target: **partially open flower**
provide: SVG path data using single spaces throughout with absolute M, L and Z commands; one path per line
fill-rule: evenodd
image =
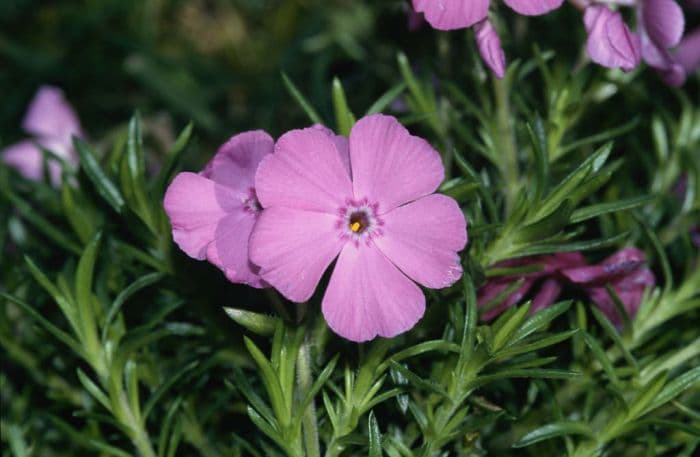
M 262 159 L 273 151 L 274 140 L 264 131 L 251 131 L 236 135 L 221 147 L 201 173 L 182 172 L 177 175 L 166 191 L 164 205 L 171 222 L 174 240 L 183 251 L 195 259 L 206 259 L 224 271 L 227 278 L 233 282 L 247 284 L 258 288 L 267 286 L 259 276 L 257 267 L 250 263 L 248 256 L 248 241 L 253 226 L 259 215 L 261 208 L 257 198 L 254 181 L 255 172 Z
M 20 174 L 28 179 L 37 181 L 43 179 L 44 167 L 44 155 L 41 148 L 47 149 L 57 155 L 69 166 L 77 167 L 78 159 L 72 144 L 72 136 L 82 137 L 83 133 L 77 115 L 66 99 L 62 90 L 56 87 L 46 85 L 40 87 L 30 104 L 22 123 L 23 129 L 34 137 L 12 144 L 0 152 L 2 162 L 16 169 Z M 61 164 L 54 159 L 48 158 L 47 163 L 51 184 L 59 187 L 61 183 Z
M 414 281 L 426 287 L 443 288 L 452 285 L 463 274 L 458 253 L 467 242 L 466 220 L 457 203 L 448 196 L 433 194 L 443 179 L 444 171 L 439 154 L 423 139 L 413 136 L 392 116 L 372 115 L 358 120 L 350 134 L 349 141 L 315 128 L 289 131 L 278 140 L 274 152 L 261 162 L 255 180 L 257 194 L 263 209 L 250 238 L 250 258 L 260 269 L 259 275 L 291 301 L 304 302 L 311 297 L 323 274 L 337 256 L 337 261 L 322 302 L 322 311 L 330 327 L 341 336 L 354 341 L 367 341 L 377 336 L 392 337 L 413 327 L 425 311 L 425 297 Z

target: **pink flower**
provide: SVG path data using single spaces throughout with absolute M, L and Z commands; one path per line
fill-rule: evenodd
M 597 265 L 565 269 L 561 273 L 572 282 L 582 286 L 587 292 L 593 301 L 613 323 L 618 324 L 622 321 L 605 286 L 610 285 L 620 299 L 628 314 L 633 317 L 639 308 L 644 290 L 655 285 L 655 277 L 646 265 L 646 259 L 644 253 L 635 248 L 630 247 L 620 250 Z
M 647 64 L 661 72 L 665 81 L 671 85 L 677 86 L 682 85 L 685 80 L 685 70 L 682 65 L 675 61 L 669 50 L 679 45 L 682 37 L 685 23 L 683 12 L 675 0 L 646 0 L 638 4 L 637 13 L 642 45 L 642 57 Z
M 620 68 L 625 71 L 630 71 L 639 64 L 641 56 L 641 43 L 638 35 L 630 31 L 624 22 L 620 13 L 611 10 L 606 6 L 592 5 L 585 8 L 584 17 L 584 22 L 588 35 L 586 49 L 591 59 L 598 64 L 610 68 Z
M 274 140 L 264 131 L 251 131 L 236 135 L 221 147 L 201 173 L 182 172 L 178 174 L 167 189 L 164 199 L 164 207 L 172 225 L 173 239 L 186 254 L 196 259 L 206 259 L 221 269 L 230 281 L 249 285 L 258 288 L 267 286 L 259 276 L 257 267 L 250 263 L 248 256 L 248 241 L 255 222 L 259 218 L 260 208 L 255 192 L 254 178 L 259 162 L 273 151 Z
M 413 6 L 416 11 L 424 13 L 427 20 L 433 28 L 440 30 L 451 30 L 470 27 L 486 19 L 489 7 L 490 0 L 413 0 Z M 561 6 L 564 0 L 504 0 L 507 5 L 520 14 L 529 16 L 544 14 Z
M 444 178 L 444 169 L 439 155 L 425 140 L 411 135 L 393 116 L 373 115 L 358 120 L 347 141 L 316 128 L 289 131 L 277 141 L 274 154 L 265 157 L 260 164 L 255 179 L 257 194 L 263 210 L 250 237 L 250 258 L 260 269 L 260 276 L 293 302 L 304 302 L 310 298 L 328 266 L 337 258 L 322 304 L 322 311 L 329 326 L 338 334 L 353 341 L 367 341 L 377 336 L 392 337 L 413 327 L 424 313 L 425 297 L 414 281 L 428 288 L 443 288 L 452 285 L 463 274 L 458 253 L 467 242 L 466 220 L 455 200 L 433 193 Z
M 477 46 L 483 61 L 498 78 L 504 78 L 506 63 L 504 52 L 502 48 L 500 39 L 496 31 L 488 19 L 474 25 L 474 29 Z
M 452 30 L 474 26 L 476 42 L 481 56 L 488 67 L 500 78 L 504 77 L 506 61 L 499 37 L 495 29 L 487 18 L 490 0 L 413 0 L 413 6 L 416 12 L 424 13 L 426 20 L 437 30 Z M 545 14 L 561 6 L 564 0 L 504 0 L 507 5 L 520 14 L 531 16 Z
M 72 136 L 82 137 L 83 133 L 77 116 L 72 107 L 65 98 L 62 90 L 56 87 L 46 85 L 40 87 L 32 100 L 22 123 L 23 129 L 34 137 L 11 145 L 4 149 L 0 153 L 3 162 L 9 166 L 14 168 L 23 176 L 31 180 L 41 180 L 43 176 L 44 155 L 39 147 L 47 149 L 63 159 L 69 165 L 77 167 L 78 159 L 72 144 Z M 47 164 L 52 185 L 61 186 L 61 166 L 55 159 L 48 159 Z
M 524 280 L 520 287 L 493 307 L 482 314 L 481 318 L 486 321 L 493 319 L 509 308 L 522 300 L 538 281 L 542 281 L 538 291 L 533 297 L 530 312 L 534 313 L 552 304 L 559 296 L 562 286 L 561 270 L 584 265 L 586 261 L 579 252 L 569 252 L 567 253 L 559 253 L 547 256 L 527 257 L 509 260 L 499 263 L 496 267 L 505 268 L 535 266 L 542 266 L 539 270 L 519 275 L 500 276 L 489 281 L 479 290 L 477 300 L 478 306 L 482 307 L 487 303 L 493 300 L 511 285 L 520 279 Z

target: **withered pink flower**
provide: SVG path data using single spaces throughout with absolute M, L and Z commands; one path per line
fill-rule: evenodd
M 525 267 L 541 267 L 536 271 L 515 275 L 501 276 L 490 280 L 480 288 L 477 299 L 478 306 L 482 307 L 496 298 L 510 286 L 522 278 L 524 282 L 513 292 L 482 314 L 481 318 L 487 321 L 496 317 L 510 307 L 523 300 L 538 282 L 542 282 L 537 292 L 533 297 L 530 312 L 535 312 L 552 304 L 558 297 L 561 291 L 562 283 L 561 270 L 578 266 L 585 265 L 585 258 L 579 252 L 566 252 L 551 255 L 519 258 L 501 262 L 494 267 L 502 268 Z
M 646 264 L 646 258 L 643 252 L 633 247 L 628 247 L 617 252 L 596 265 L 564 269 L 561 273 L 572 282 L 584 288 L 594 302 L 612 322 L 619 325 L 622 321 L 615 307 L 613 300 L 607 290 L 606 285 L 610 286 L 619 298 L 628 314 L 633 317 L 639 308 L 644 290 L 655 286 L 655 277 Z
M 44 155 L 41 148 L 49 150 L 65 161 L 68 166 L 78 167 L 78 158 L 72 143 L 72 136 L 83 137 L 83 132 L 77 116 L 73 108 L 66 99 L 62 90 L 56 87 L 45 85 L 40 87 L 31 102 L 21 125 L 25 131 L 33 137 L 11 145 L 0 151 L 2 162 L 15 169 L 23 176 L 28 179 L 37 181 L 43 179 L 44 167 Z M 52 158 L 48 158 L 47 163 L 50 180 L 53 186 L 61 186 L 61 164 Z
M 466 220 L 455 200 L 443 195 L 433 194 L 443 179 L 444 169 L 439 155 L 425 140 L 411 135 L 393 116 L 373 115 L 360 119 L 353 127 L 348 140 L 330 135 L 316 128 L 289 131 L 277 141 L 274 154 L 269 155 L 260 163 L 255 180 L 257 194 L 263 210 L 250 237 L 250 258 L 260 269 L 260 277 L 294 302 L 304 302 L 310 298 L 327 268 L 337 258 L 322 304 L 322 311 L 329 326 L 338 334 L 353 341 L 367 341 L 377 336 L 392 337 L 413 327 L 425 311 L 425 297 L 415 282 L 430 288 L 445 288 L 458 280 L 462 273 L 458 252 L 465 246 L 467 239 Z

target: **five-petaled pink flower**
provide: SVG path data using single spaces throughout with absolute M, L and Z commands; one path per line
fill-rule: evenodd
M 413 327 L 425 311 L 425 297 L 414 281 L 429 288 L 443 288 L 452 285 L 463 274 L 458 253 L 467 242 L 466 220 L 457 203 L 445 195 L 433 194 L 443 179 L 444 169 L 439 155 L 425 140 L 411 135 L 393 116 L 373 115 L 359 120 L 352 129 L 348 140 L 316 128 L 289 131 L 277 141 L 274 154 L 265 157 L 260 164 L 255 179 L 256 192 L 263 208 L 250 239 L 250 259 L 260 267 L 259 275 L 291 301 L 304 302 L 310 298 L 327 268 L 338 257 L 322 302 L 322 311 L 329 326 L 338 334 L 353 341 L 367 341 L 377 336 L 392 337 Z
M 174 240 L 182 250 L 191 257 L 201 260 L 206 259 L 221 269 L 230 281 L 247 284 L 258 288 L 267 286 L 258 275 L 258 268 L 250 263 L 248 256 L 248 242 L 251 231 L 260 211 L 260 207 L 255 193 L 254 178 L 258 165 L 262 159 L 273 151 L 274 141 L 265 131 L 251 131 L 236 135 L 221 147 L 201 173 L 182 172 L 178 174 L 168 188 L 164 200 L 164 206 L 171 222 Z
M 41 148 L 47 149 L 65 161 L 67 165 L 77 167 L 78 159 L 72 144 L 72 136 L 82 137 L 83 133 L 77 116 L 72 107 L 65 98 L 62 90 L 56 87 L 45 85 L 40 87 L 32 100 L 22 123 L 23 130 L 32 135 L 32 139 L 24 140 L 9 146 L 0 152 L 2 162 L 16 169 L 20 174 L 28 179 L 37 181 L 43 179 L 44 167 L 44 155 Z M 47 163 L 51 184 L 59 187 L 61 183 L 61 165 L 54 158 L 48 158 Z

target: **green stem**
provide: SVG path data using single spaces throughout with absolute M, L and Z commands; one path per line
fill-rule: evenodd
M 302 424 L 304 444 L 307 457 L 320 457 L 321 454 L 319 442 L 318 429 L 316 411 L 313 398 L 302 417 Z M 304 340 L 299 350 L 297 362 L 297 380 L 298 384 L 299 398 L 304 398 L 311 388 L 313 383 L 311 369 L 310 345 L 308 335 Z
M 506 193 L 507 211 L 510 212 L 519 188 L 519 176 L 517 150 L 512 127 L 512 114 L 510 109 L 509 96 L 509 88 L 506 81 L 494 77 L 492 78 L 496 103 L 496 121 L 497 119 L 495 140 L 502 154 L 502 161 L 501 172 L 504 182 Z

